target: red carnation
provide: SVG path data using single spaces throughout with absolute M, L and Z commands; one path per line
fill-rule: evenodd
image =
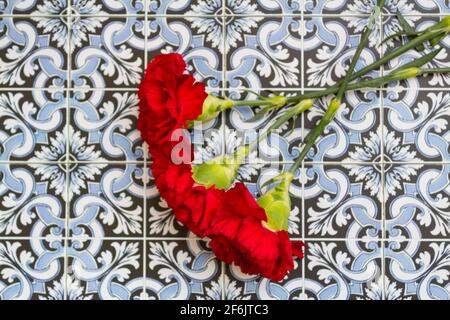
M 211 223 L 226 191 L 216 189 L 215 187 L 206 188 L 200 185 L 196 185 L 192 177 L 191 166 L 189 163 L 174 164 L 170 158 L 163 156 L 164 152 L 157 152 L 158 155 L 151 165 L 152 173 L 155 179 L 155 183 L 161 195 L 173 210 L 177 220 L 181 222 L 189 229 L 199 237 L 203 237 L 209 234 Z M 170 149 L 167 145 L 171 145 L 175 142 L 166 142 L 161 145 L 159 150 Z
M 228 264 L 234 263 L 239 266 L 244 273 L 253 274 L 259 274 L 274 281 L 281 281 L 294 266 L 293 255 L 303 258 L 302 248 L 304 244 L 300 241 L 290 241 L 287 231 L 274 231 L 264 226 L 267 219 L 264 209 L 259 206 L 243 183 L 238 183 L 234 188 L 225 193 L 224 198 L 218 214 L 212 226 L 210 237 L 212 239 L 210 243 L 211 247 L 218 258 Z
M 155 57 L 148 65 L 144 79 L 142 80 L 139 88 L 140 110 L 137 126 L 141 133 L 143 138 L 149 145 L 158 144 L 162 141 L 167 141 L 174 129 L 180 128 L 186 126 L 187 121 L 196 119 L 202 112 L 203 101 L 207 98 L 204 84 L 196 81 L 192 75 L 185 73 L 186 64 L 180 54 L 173 53 L 171 54 L 162 54 Z

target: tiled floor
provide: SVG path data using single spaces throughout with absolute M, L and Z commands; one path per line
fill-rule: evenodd
M 237 267 L 220 264 L 208 248 L 207 242 L 193 237 L 176 221 L 155 188 L 148 166 L 151 160 L 135 127 L 138 112 L 136 89 L 147 62 L 161 52 L 178 51 L 185 56 L 191 72 L 207 83 L 209 90 L 244 99 L 246 88 L 280 90 L 286 95 L 328 87 L 345 74 L 345 62 L 351 58 L 375 0 L 191 0 L 0 0 L 0 299 L 422 299 L 450 299 L 450 147 L 450 76 L 428 77 L 346 95 L 346 103 L 306 161 L 292 187 L 293 208 L 290 223 L 290 234 L 308 243 L 307 256 L 281 284 L 242 274 Z M 239 176 L 256 195 L 267 177 L 288 167 L 297 154 L 299 141 L 317 122 L 330 98 L 325 98 L 281 134 L 279 147 L 264 142 L 257 164 L 244 165 Z M 395 14 L 399 10 L 420 29 L 450 12 L 450 4 L 447 0 L 411 1 L 386 0 L 386 7 L 357 68 L 367 65 L 392 49 L 394 42 L 379 46 L 381 39 L 399 30 Z M 256 122 L 248 122 L 254 111 L 242 106 L 209 124 L 207 132 L 212 154 L 233 149 L 240 143 L 233 132 L 265 127 L 272 115 Z M 450 66 L 450 37 L 443 42 L 447 49 L 438 56 L 435 65 Z M 393 68 L 422 54 L 412 51 L 384 68 Z M 383 68 L 370 76 L 384 73 Z

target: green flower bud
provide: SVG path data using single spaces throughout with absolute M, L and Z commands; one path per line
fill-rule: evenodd
M 274 188 L 270 190 L 259 198 L 256 202 L 265 210 L 267 217 L 267 221 L 266 226 L 275 231 L 288 230 L 288 221 L 291 209 L 291 203 L 289 193 L 289 188 L 293 178 L 293 174 L 289 172 L 284 172 L 273 180 L 281 182 Z
M 278 108 L 284 106 L 286 104 L 287 100 L 287 98 L 282 96 L 276 96 L 269 98 L 265 99 L 266 101 L 270 101 L 272 102 L 271 106 Z
M 421 71 L 420 68 L 415 67 L 411 67 L 411 68 L 402 69 L 398 71 L 394 72 L 389 76 L 393 76 L 393 80 L 402 80 L 410 78 L 415 77 L 420 74 Z
M 194 121 L 206 122 L 217 117 L 220 112 L 224 110 L 228 109 L 234 106 L 235 102 L 227 98 L 220 98 L 216 96 L 209 94 L 205 100 L 202 106 L 202 115 L 198 116 L 196 120 L 192 121 L 188 121 L 189 126 L 193 125 Z
M 330 112 L 329 112 L 324 115 L 324 119 L 328 121 L 331 121 L 334 117 L 341 105 L 341 101 L 339 99 L 335 98 L 330 102 L 329 108 Z
M 227 190 L 230 187 L 236 178 L 238 169 L 245 158 L 249 153 L 249 148 L 247 147 L 241 147 L 234 153 L 230 155 L 219 156 L 206 162 L 192 167 L 192 176 L 194 181 L 198 184 L 208 188 L 213 186 L 217 189 Z
M 437 23 L 427 29 L 423 32 L 431 31 L 444 32 L 449 32 L 450 30 L 450 16 L 447 16 L 443 18 Z
M 311 99 L 304 99 L 306 100 L 301 100 L 298 104 L 293 107 L 294 108 L 296 108 L 296 114 L 300 114 L 310 108 L 314 105 L 314 101 Z

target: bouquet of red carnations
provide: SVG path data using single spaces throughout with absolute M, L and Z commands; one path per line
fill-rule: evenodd
M 446 69 L 428 69 L 424 67 L 440 52 L 441 48 L 434 49 L 450 30 L 450 16 L 424 31 L 416 33 L 399 14 L 399 20 L 404 30 L 391 37 L 406 36 L 409 40 L 404 45 L 388 53 L 381 59 L 357 71 L 355 67 L 385 1 L 379 0 L 371 19 L 361 35 L 361 40 L 345 76 L 338 84 L 324 90 L 290 97 L 276 96 L 259 96 L 258 100 L 236 101 L 206 93 L 204 84 L 196 81 L 192 75 L 186 72 L 186 64 L 181 55 L 175 53 L 156 56 L 148 65 L 145 77 L 139 88 L 140 108 L 138 128 L 148 145 L 152 158 L 151 170 L 160 193 L 172 209 L 176 219 L 198 236 L 210 238 L 210 246 L 218 258 L 226 263 L 238 265 L 244 273 L 258 274 L 275 281 L 281 281 L 294 266 L 294 257 L 302 258 L 304 254 L 304 243 L 290 240 L 288 233 L 288 220 L 291 209 L 289 188 L 293 178 L 309 150 L 336 114 L 345 91 L 381 86 L 389 82 L 402 80 L 424 74 L 450 71 Z M 310 108 L 316 99 L 327 95 L 335 95 L 322 119 L 304 140 L 300 154 L 289 170 L 270 180 L 272 188 L 256 200 L 243 183 L 235 183 L 238 168 L 259 142 L 290 119 Z M 251 144 L 240 147 L 232 154 L 226 154 L 200 164 L 193 164 L 193 155 L 188 132 L 195 122 L 205 122 L 217 117 L 222 111 L 241 105 L 258 106 L 260 113 L 283 108 L 281 115 Z M 429 53 L 423 54 L 421 58 L 402 66 L 379 78 L 365 79 L 365 75 L 411 49 L 423 51 L 428 48 Z

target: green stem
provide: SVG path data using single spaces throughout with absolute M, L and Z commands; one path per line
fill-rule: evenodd
M 422 68 L 421 70 L 421 74 L 426 74 L 441 73 L 445 73 L 450 72 L 450 67 L 446 67 L 448 68 L 440 68 L 432 69 Z
M 290 119 L 299 114 L 312 107 L 313 103 L 312 99 L 301 100 L 296 106 L 290 108 L 274 122 L 262 133 L 258 135 L 257 139 L 250 144 L 249 149 L 252 150 L 258 145 L 260 141 L 264 140 L 272 131 L 278 128 Z
M 341 101 L 352 76 L 357 63 L 361 54 L 369 40 L 369 37 L 384 5 L 384 0 L 378 0 L 377 4 L 372 15 L 371 16 L 367 25 L 361 35 L 361 38 L 359 44 L 353 57 L 348 70 L 343 80 L 338 84 L 339 88 L 335 99 L 332 100 L 323 117 L 319 123 L 319 125 L 312 129 L 305 138 L 305 144 L 299 156 L 301 162 L 323 131 L 327 125 L 331 122 L 341 105 Z M 297 169 L 294 165 L 289 172 L 294 173 Z
M 393 81 L 403 80 L 427 73 L 436 73 L 448 69 L 450 73 L 450 68 L 440 69 L 428 69 L 410 68 L 408 69 L 404 69 L 397 72 L 393 72 L 386 76 L 374 79 L 363 81 L 358 83 L 350 84 L 347 89 L 350 90 L 354 90 L 360 88 L 376 87 L 377 88 L 386 83 Z M 316 140 L 322 133 L 326 126 L 333 120 L 335 113 L 339 107 L 339 104 L 331 104 L 324 116 L 316 127 L 315 126 L 308 135 L 309 139 L 305 139 L 306 142 L 302 149 L 302 151 L 289 171 L 293 173 L 300 167 L 302 162 L 312 146 L 313 146 Z
M 426 31 L 425 31 L 414 39 L 395 50 L 389 53 L 382 58 L 354 73 L 350 77 L 350 81 L 354 80 L 376 69 L 413 48 L 422 43 L 433 38 L 437 35 L 448 31 L 447 28 L 443 28 L 433 29 L 436 25 L 431 27 Z M 312 98 L 312 96 L 299 95 L 294 97 L 290 97 L 287 102 L 291 102 L 298 101 L 305 98 Z M 332 93 L 337 92 L 339 87 L 339 83 L 326 89 L 327 93 L 326 95 Z
M 271 105 L 274 103 L 271 101 L 262 99 L 260 100 L 244 100 L 234 101 L 234 106 L 258 106 L 267 105 Z
M 366 45 L 368 43 L 369 37 L 377 20 L 380 16 L 381 10 L 384 5 L 385 0 L 378 0 L 377 5 L 374 9 L 374 13 L 371 16 L 367 25 L 361 35 L 361 38 L 359 44 L 353 57 L 348 70 L 344 78 L 339 86 L 339 90 L 336 96 L 336 100 L 340 102 L 342 99 L 347 86 L 353 74 L 355 68 L 360 56 Z

